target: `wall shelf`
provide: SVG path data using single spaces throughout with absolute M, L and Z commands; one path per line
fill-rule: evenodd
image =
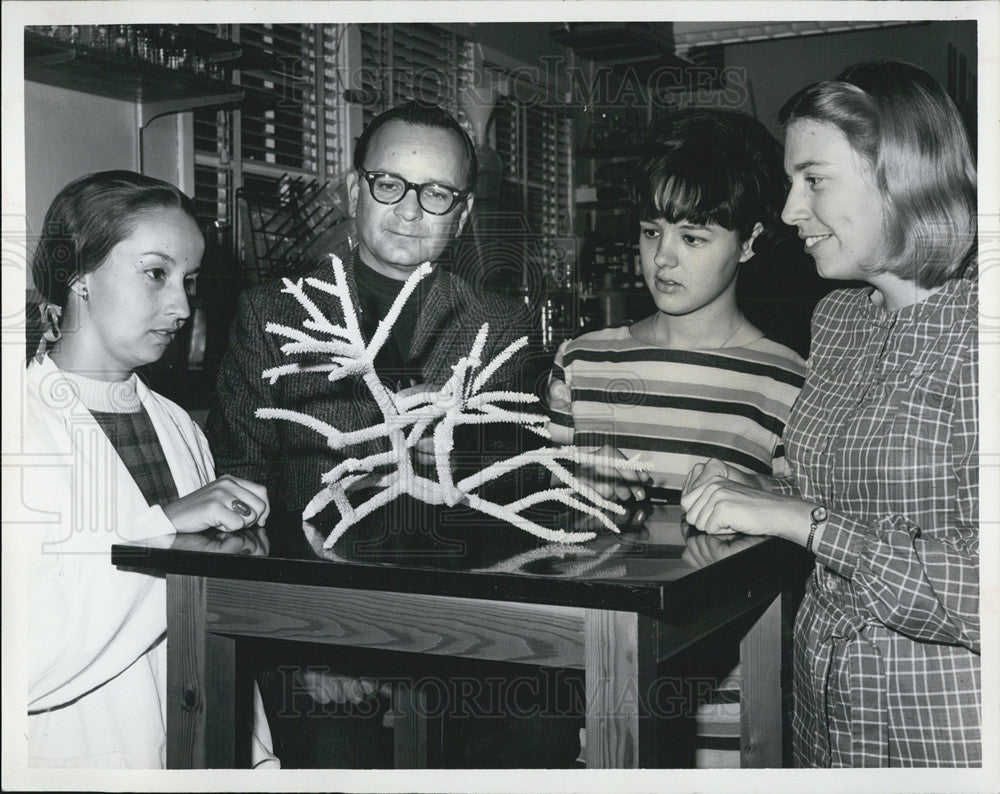
M 176 69 L 96 48 L 78 45 L 53 38 L 25 32 L 25 79 L 53 86 L 137 103 L 140 126 L 145 127 L 152 119 L 167 113 L 186 111 L 205 106 L 235 104 L 243 99 L 244 93 L 228 83 L 191 71 Z M 239 56 L 238 49 L 214 55 L 214 61 Z

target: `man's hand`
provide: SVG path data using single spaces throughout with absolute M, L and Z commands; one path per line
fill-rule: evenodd
M 435 425 L 431 423 L 413 448 L 413 461 L 416 466 L 424 470 L 436 467 L 433 433 Z M 415 384 L 397 391 L 397 397 L 406 397 L 438 389 L 441 387 L 425 383 L 421 384 Z M 454 470 L 454 463 L 450 463 L 453 470 Z

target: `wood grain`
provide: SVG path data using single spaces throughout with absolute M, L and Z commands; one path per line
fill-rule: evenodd
M 743 668 L 743 679 L 741 699 L 741 765 L 745 768 L 780 768 L 782 763 L 782 721 L 781 658 L 782 599 L 779 594 L 765 609 L 741 641 L 740 656 Z
M 596 610 L 587 610 L 585 619 L 586 641 L 586 760 L 588 768 L 639 768 L 656 766 L 656 727 L 649 701 L 656 675 L 657 622 L 651 618 L 631 612 Z
M 239 736 L 238 726 L 243 722 L 237 719 L 237 708 L 236 639 L 207 632 L 205 639 L 204 676 L 205 730 L 205 757 L 206 767 L 211 769 L 248 767 L 250 762 L 246 751 L 237 757 L 237 741 L 240 741 L 241 749 L 249 750 L 249 736 Z
M 441 767 L 443 751 L 442 720 L 439 715 L 432 714 L 426 690 L 400 685 L 393 685 L 393 710 L 396 714 L 393 725 L 394 739 L 394 763 L 396 768 L 419 768 L 424 769 Z
M 203 667 L 205 648 L 205 578 L 167 574 L 168 667 L 167 740 L 167 767 L 173 769 L 205 768 L 205 717 Z
M 264 638 L 290 640 L 576 668 L 584 666 L 583 609 L 575 608 L 412 594 L 349 590 L 325 587 L 236 580 L 208 580 L 206 593 L 207 623 L 209 631 Z

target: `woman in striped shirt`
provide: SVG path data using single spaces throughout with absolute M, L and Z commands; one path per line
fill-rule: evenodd
M 559 443 L 600 448 L 608 455 L 637 456 L 648 465 L 650 479 L 643 481 L 631 471 L 594 472 L 591 481 L 605 497 L 644 499 L 647 490 L 654 501 L 678 503 L 681 485 L 692 465 L 717 456 L 746 472 L 786 474 L 782 438 L 785 422 L 803 381 L 805 364 L 794 351 L 769 339 L 740 313 L 736 293 L 737 272 L 780 227 L 779 215 L 784 185 L 779 146 L 763 126 L 748 116 L 720 110 L 690 109 L 677 111 L 652 132 L 648 153 L 638 165 L 633 198 L 639 221 L 639 246 L 644 280 L 658 311 L 641 321 L 585 334 L 560 346 L 547 390 L 553 437 Z
M 780 112 L 786 128 L 785 166 L 792 184 L 782 217 L 797 227 L 822 276 L 867 281 L 867 287 L 835 291 L 816 307 L 807 380 L 788 422 L 785 438 L 792 478 L 753 478 L 718 460 L 694 467 L 682 497 L 689 521 L 708 533 L 776 534 L 813 550 L 817 558 L 795 626 L 793 750 L 799 766 L 975 766 L 982 765 L 979 595 L 978 300 L 975 169 L 964 126 L 955 106 L 931 75 L 906 63 L 876 62 L 851 67 L 836 80 L 800 90 Z
M 638 166 L 633 196 L 639 226 L 639 247 L 644 279 L 658 311 L 635 323 L 589 333 L 564 343 L 558 351 L 548 390 L 552 435 L 557 442 L 601 449 L 604 454 L 629 458 L 639 455 L 648 468 L 648 479 L 625 470 L 581 473 L 607 498 L 636 498 L 678 504 L 683 480 L 692 466 L 708 457 L 719 458 L 744 472 L 787 474 L 782 439 L 785 423 L 805 376 L 805 364 L 793 350 L 767 338 L 740 313 L 736 294 L 737 272 L 781 226 L 779 216 L 784 184 L 779 146 L 761 124 L 746 115 L 718 110 L 680 109 L 653 131 L 648 152 Z M 723 677 L 707 702 L 698 704 L 694 756 L 664 758 L 669 765 L 708 767 L 740 767 L 738 669 L 718 644 L 708 642 L 687 655 L 682 665 L 701 680 L 720 673 Z M 670 744 L 680 743 L 673 722 Z M 683 673 L 676 659 L 669 675 Z

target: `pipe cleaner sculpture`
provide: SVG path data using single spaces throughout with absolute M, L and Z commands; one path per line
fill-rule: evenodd
M 488 322 L 482 325 L 468 354 L 452 366 L 452 375 L 442 387 L 402 397 L 386 388 L 376 373 L 374 362 L 411 292 L 433 269 L 425 262 L 408 279 L 367 345 L 364 340 L 341 260 L 331 255 L 334 283 L 315 279 L 283 280 L 285 291 L 295 297 L 308 316 L 299 329 L 268 322 L 266 330 L 289 340 L 280 347 L 284 354 L 317 353 L 329 356 L 329 363 L 309 365 L 290 363 L 265 370 L 261 376 L 274 384 L 278 379 L 304 372 L 326 371 L 331 382 L 359 375 L 374 398 L 383 415 L 383 423 L 347 433 L 306 413 L 278 408 L 257 409 L 258 419 L 294 421 L 321 434 L 333 450 L 386 437 L 390 449 L 360 458 L 345 459 L 321 477 L 323 486 L 302 512 L 306 522 L 332 502 L 339 509 L 340 518 L 323 545 L 330 549 L 347 529 L 372 512 L 404 494 L 430 504 L 453 506 L 463 501 L 476 510 L 502 520 L 549 542 L 575 543 L 593 539 L 597 533 L 546 529 L 523 515 L 524 509 L 551 500 L 593 516 L 614 533 L 619 531 L 605 511 L 624 515 L 625 508 L 600 496 L 594 489 L 574 476 L 566 464 L 608 465 L 636 471 L 645 470 L 641 463 L 596 455 L 571 446 L 530 450 L 492 464 L 455 483 L 450 464 L 455 429 L 462 425 L 510 422 L 522 425 L 548 439 L 547 416 L 497 405 L 503 403 L 522 405 L 538 402 L 536 395 L 521 392 L 485 390 L 488 381 L 528 340 L 520 337 L 484 367 L 482 357 L 489 330 Z M 529 464 L 541 464 L 562 484 L 503 505 L 483 498 L 476 489 L 510 471 Z M 413 468 L 410 451 L 433 424 L 436 480 L 420 474 Z M 325 317 L 305 291 L 306 286 L 335 296 L 343 309 L 342 326 Z M 377 492 L 355 508 L 348 499 L 350 488 L 375 475 Z M 388 467 L 388 473 L 374 474 Z

